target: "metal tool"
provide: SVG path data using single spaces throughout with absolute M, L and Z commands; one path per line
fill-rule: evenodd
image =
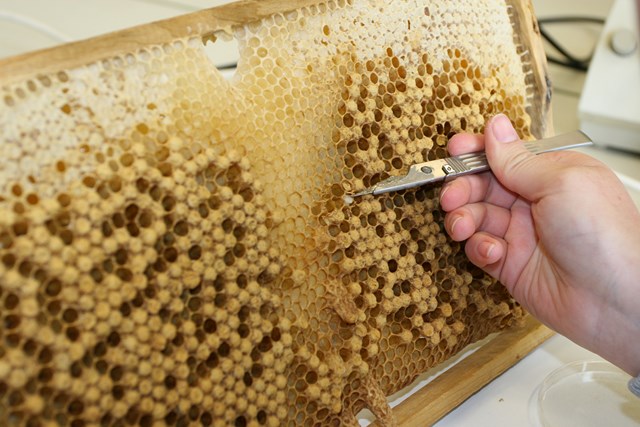
M 392 176 L 361 192 L 351 195 L 353 197 L 368 195 L 375 195 L 407 189 L 442 181 L 447 181 L 460 176 L 482 172 L 490 169 L 485 152 L 476 152 L 445 158 L 412 165 L 406 175 L 400 176 Z M 592 140 L 580 130 L 573 132 L 535 141 L 524 142 L 525 148 L 534 154 L 563 150 L 592 145 Z

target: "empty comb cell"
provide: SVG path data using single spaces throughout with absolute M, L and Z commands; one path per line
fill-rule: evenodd
M 534 55 L 537 43 L 527 0 L 458 0 L 333 0 L 286 7 L 281 2 L 265 1 L 267 13 L 257 16 L 253 2 L 207 11 L 0 63 L 0 256 L 0 424 L 16 426 L 357 425 L 356 414 L 367 407 L 385 424 L 395 423 L 385 398 L 473 342 L 516 323 L 525 314 L 501 285 L 470 264 L 461 245 L 449 239 L 443 229 L 437 188 L 422 188 L 353 200 L 344 197 L 406 170 L 411 164 L 445 157 L 447 140 L 457 132 L 481 133 L 489 116 L 506 112 L 525 140 L 545 136 L 548 117 L 543 57 Z M 208 59 L 202 43 L 218 31 L 238 40 L 240 59 L 234 78 L 226 81 Z

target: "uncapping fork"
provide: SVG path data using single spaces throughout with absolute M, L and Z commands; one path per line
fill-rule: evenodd
M 415 164 L 410 167 L 406 175 L 390 177 L 365 190 L 350 196 L 357 197 L 371 194 L 376 195 L 413 188 L 427 184 L 450 180 L 460 176 L 478 173 L 490 170 L 485 152 L 476 152 Z M 524 142 L 525 148 L 534 154 L 570 149 L 592 145 L 592 140 L 580 130 L 535 141 Z

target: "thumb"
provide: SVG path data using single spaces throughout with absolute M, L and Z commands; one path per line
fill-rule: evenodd
M 528 151 L 524 146 L 508 117 L 503 114 L 499 114 L 490 120 L 485 129 L 485 147 L 487 158 L 493 173 L 503 186 L 530 201 L 539 199 L 542 193 L 547 186 L 547 181 L 552 174 L 550 169 L 552 165 Z

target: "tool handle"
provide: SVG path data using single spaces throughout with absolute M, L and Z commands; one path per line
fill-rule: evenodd
M 525 148 L 533 154 L 538 154 L 562 150 L 571 149 L 584 146 L 592 145 L 591 139 L 581 131 L 576 131 L 569 133 L 560 135 L 535 141 L 529 141 L 524 143 Z M 445 180 L 449 180 L 459 176 L 482 172 L 490 169 L 485 152 L 476 152 L 447 158 L 445 159 L 447 163 L 444 169 L 446 175 Z
M 536 141 L 529 141 L 524 143 L 525 147 L 532 153 L 537 154 L 575 148 L 592 145 L 593 143 L 591 139 L 587 135 L 580 131 L 576 131 L 568 133 L 554 136 Z

